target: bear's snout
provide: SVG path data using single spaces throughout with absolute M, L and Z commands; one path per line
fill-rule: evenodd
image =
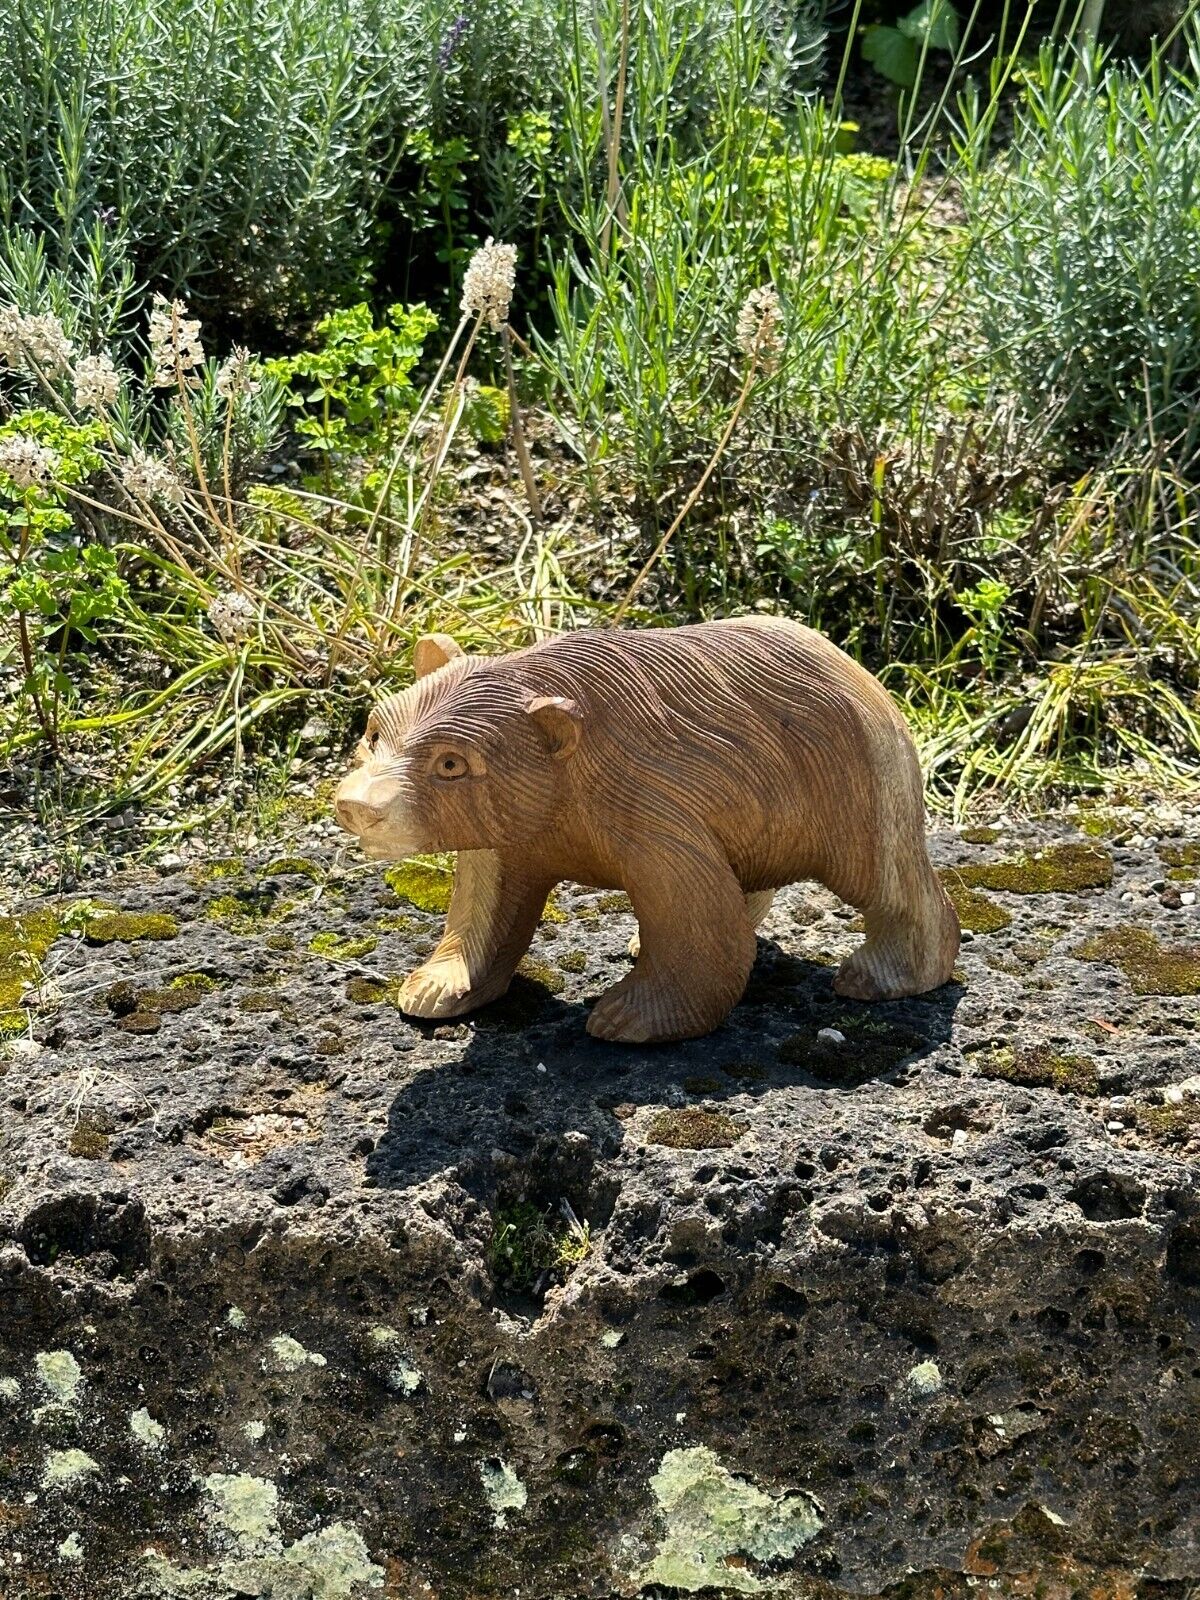
M 361 769 L 355 769 L 346 775 L 335 794 L 334 807 L 338 822 L 348 831 L 360 837 L 383 822 L 395 797 L 391 786 L 374 780 Z
M 385 813 L 379 808 L 363 801 L 339 797 L 336 801 L 336 813 L 338 821 L 343 828 L 356 835 L 360 835 L 383 820 Z

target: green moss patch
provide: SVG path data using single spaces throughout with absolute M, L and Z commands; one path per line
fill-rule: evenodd
M 540 1296 L 553 1284 L 562 1282 L 586 1256 L 590 1248 L 590 1233 L 586 1226 L 560 1208 L 538 1206 L 526 1198 L 497 1207 L 495 1212 L 492 1238 L 486 1255 L 496 1288 L 512 1293 Z
M 627 894 L 621 891 L 610 891 L 600 895 L 596 902 L 598 910 L 605 913 L 632 912 L 632 903 Z
M 905 1058 L 928 1043 L 925 1037 L 906 1027 L 886 1022 L 873 1016 L 850 1013 L 831 1020 L 826 1026 L 843 1034 L 845 1043 L 818 1038 L 818 1028 L 810 1027 L 782 1041 L 778 1049 L 779 1060 L 784 1064 L 799 1066 L 824 1083 L 841 1088 L 852 1088 L 889 1072 Z
M 984 826 L 973 826 L 961 829 L 959 836 L 964 842 L 983 845 L 995 842 L 999 835 L 999 831 L 996 827 Z
M 1045 1044 L 1015 1049 L 1005 1048 L 991 1053 L 978 1066 L 982 1076 L 1006 1081 L 1025 1087 L 1051 1088 L 1063 1092 L 1071 1092 L 1090 1097 L 1099 1093 L 1099 1079 L 1095 1061 L 1087 1055 L 1057 1052 Z
M 315 882 L 320 882 L 324 875 L 319 865 L 308 858 L 296 857 L 283 857 L 270 862 L 263 870 L 265 876 L 304 876 Z
M 347 982 L 346 989 L 347 998 L 356 1004 L 367 1005 L 386 1003 L 398 1005 L 401 979 L 382 980 L 354 977 Z
M 453 885 L 453 858 L 448 855 L 406 860 L 387 870 L 384 875 L 385 882 L 396 895 L 419 910 L 432 913 L 448 911 Z
M 683 1078 L 683 1087 L 687 1093 L 702 1097 L 717 1094 L 728 1087 L 722 1080 L 710 1075 L 694 1075 Z
M 948 868 L 940 871 L 939 875 L 958 917 L 961 927 L 974 933 L 985 934 L 1001 930 L 1012 923 L 1012 914 L 982 893 L 966 884 L 959 869 Z
M 313 936 L 308 945 L 308 951 L 335 960 L 354 960 L 370 954 L 377 948 L 377 939 L 375 935 L 342 936 L 332 932 L 323 932 Z
M 109 1148 L 109 1138 L 114 1126 L 112 1118 L 104 1112 L 81 1112 L 68 1140 L 68 1153 L 74 1157 L 84 1159 L 102 1159 L 107 1156 Z
M 541 922 L 556 925 L 565 924 L 568 920 L 568 914 L 561 905 L 556 891 L 552 891 L 548 897 L 541 918 Z
M 27 984 L 34 979 L 41 964 L 62 929 L 58 916 L 49 910 L 43 909 L 16 916 L 0 917 L 0 1011 L 10 1020 L 5 1032 L 11 1037 L 23 1032 L 25 1027 L 25 1012 L 17 1010 Z
M 1167 878 L 1175 882 L 1192 882 L 1200 871 L 1200 843 L 1190 842 L 1181 845 L 1160 845 L 1157 852 L 1160 858 L 1168 867 Z
M 647 1142 L 674 1149 L 687 1150 L 731 1147 L 745 1134 L 746 1126 L 724 1113 L 713 1112 L 694 1107 L 662 1110 L 652 1117 L 646 1131 Z
M 375 927 L 380 932 L 412 932 L 416 925 L 412 918 L 400 913 L 384 913 L 375 920 Z
M 178 937 L 180 931 L 177 918 L 167 913 L 141 913 L 101 910 L 88 917 L 84 925 L 84 936 L 88 944 L 100 946 L 115 942 L 164 941 Z
M 251 936 L 262 932 L 272 924 L 286 917 L 296 907 L 296 900 L 280 899 L 270 888 L 256 888 L 226 894 L 210 900 L 204 909 L 205 917 L 236 933 Z
M 1121 818 L 1107 811 L 1101 810 L 1093 810 L 1080 813 L 1077 819 L 1077 825 L 1080 831 L 1089 837 L 1111 839 L 1126 831 L 1127 825 Z
M 584 950 L 570 950 L 557 957 L 555 962 L 562 970 L 574 974 L 580 974 L 586 970 L 588 957 Z
M 1115 966 L 1123 972 L 1135 993 L 1143 995 L 1178 996 L 1200 994 L 1200 946 L 1163 947 L 1149 928 L 1127 925 L 1094 937 L 1070 952 L 1077 958 Z
M 553 965 L 528 955 L 519 964 L 517 970 L 518 975 L 546 990 L 551 995 L 560 995 L 566 989 L 566 981 Z
M 1167 1104 L 1138 1107 L 1136 1115 L 1137 1131 L 1153 1142 L 1167 1146 L 1177 1146 L 1189 1143 L 1200 1136 L 1200 1100 L 1190 1099 L 1177 1106 Z
M 216 982 L 203 973 L 184 973 L 160 987 L 138 986 L 127 980 L 113 984 L 104 993 L 105 1005 L 117 1017 L 120 1028 L 133 1033 L 152 1033 L 158 1031 L 163 1015 L 180 1013 L 193 1009 L 200 1004 L 205 995 L 218 987 Z
M 0 1043 L 20 1037 L 25 1033 L 28 1025 L 29 1015 L 24 1009 L 14 1009 L 0 1012 Z M 4 1065 L 0 1062 L 0 1077 L 6 1069 Z
M 1094 844 L 1066 843 L 1008 861 L 967 865 L 954 869 L 962 885 L 970 889 L 984 889 L 1029 894 L 1076 891 L 1088 888 L 1110 886 L 1113 876 L 1112 856 L 1108 851 Z
M 243 862 L 235 858 L 223 858 L 203 863 L 198 863 L 189 868 L 187 875 L 190 881 L 198 886 L 225 879 L 243 877 L 246 869 Z

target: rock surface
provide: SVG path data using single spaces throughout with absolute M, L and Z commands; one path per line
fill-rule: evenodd
M 977 933 L 964 947 L 958 982 L 919 1000 L 866 1007 L 833 996 L 831 967 L 856 941 L 851 912 L 811 885 L 778 897 L 746 1001 L 711 1039 L 658 1049 L 607 1047 L 584 1035 L 585 1004 L 626 968 L 632 918 L 611 895 L 561 890 L 511 997 L 463 1024 L 412 1025 L 395 1012 L 388 989 L 437 936 L 435 873 L 394 877 L 333 856 L 105 882 L 92 897 L 153 922 L 129 923 L 44 901 L 59 934 L 24 964 L 31 1023 L 0 1068 L 0 1595 L 26 1597 L 551 1597 L 687 1593 L 950 1596 L 971 1593 L 1184 1597 L 1200 1574 L 1200 1080 L 1200 962 L 1188 840 L 1082 839 L 1064 823 L 934 838 Z M 972 869 L 1045 851 L 1026 888 L 982 887 Z M 1063 864 L 1095 887 L 1046 888 Z

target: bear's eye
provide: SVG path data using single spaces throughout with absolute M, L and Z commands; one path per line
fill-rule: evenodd
M 468 765 L 464 758 L 454 753 L 447 752 L 441 754 L 435 759 L 434 772 L 437 777 L 444 779 L 454 779 L 467 775 Z
M 380 735 L 378 729 L 368 730 L 366 740 L 368 749 L 373 753 L 376 749 L 379 741 Z

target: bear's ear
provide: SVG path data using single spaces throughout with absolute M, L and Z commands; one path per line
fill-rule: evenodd
M 533 719 L 553 758 L 557 760 L 565 760 L 572 754 L 578 745 L 582 729 L 582 714 L 576 702 L 567 698 L 555 696 L 536 698 L 527 707 L 528 715 Z
M 452 660 L 463 655 L 463 651 L 453 638 L 443 632 L 423 635 L 418 639 L 414 648 L 413 662 L 415 677 L 420 679 L 445 666 Z

